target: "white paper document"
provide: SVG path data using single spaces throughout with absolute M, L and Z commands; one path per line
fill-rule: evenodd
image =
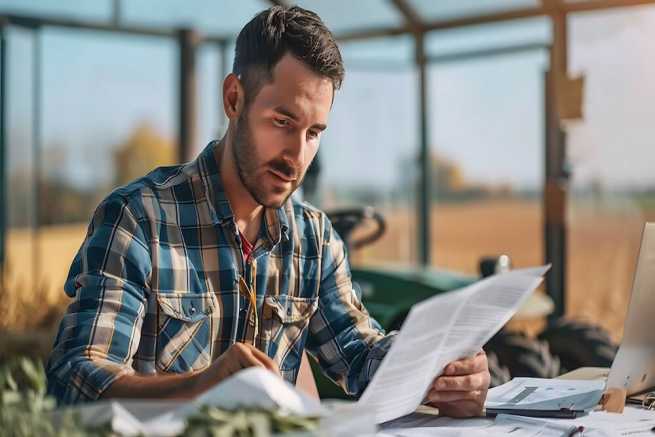
M 589 415 L 576 419 L 574 423 L 585 426 L 584 437 L 636 437 L 640 436 L 649 437 L 655 436 L 653 430 L 655 427 L 655 411 L 633 406 L 627 406 L 622 414 L 610 413 L 603 411 L 592 411 Z
M 588 411 L 597 406 L 605 388 L 605 380 L 578 380 L 531 378 L 515 378 L 509 382 L 493 388 L 489 391 L 485 405 L 487 409 L 546 411 L 568 410 L 573 411 Z
M 452 361 L 477 354 L 482 347 L 512 316 L 524 301 L 542 281 L 542 276 L 550 267 L 544 267 L 516 270 L 487 278 L 462 289 L 435 296 L 413 306 L 392 346 L 359 401 L 360 405 L 375 411 L 376 423 L 385 422 L 413 412 L 422 402 L 432 381 L 442 373 L 445 366 Z

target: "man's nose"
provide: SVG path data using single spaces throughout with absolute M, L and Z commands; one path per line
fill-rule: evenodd
M 289 140 L 286 148 L 285 153 L 286 158 L 293 162 L 296 166 L 303 162 L 303 158 L 306 150 L 307 142 L 304 132 L 299 132 L 293 134 Z

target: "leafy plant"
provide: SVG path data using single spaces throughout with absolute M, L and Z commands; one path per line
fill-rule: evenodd
M 277 411 L 254 409 L 241 409 L 233 411 L 229 411 L 214 407 L 204 406 L 194 415 L 189 418 L 183 435 L 193 437 L 266 437 L 276 433 L 301 432 L 310 432 L 318 430 L 319 419 L 312 417 L 302 417 L 283 414 Z
M 44 368 L 41 361 L 34 361 L 24 358 L 17 358 L 3 365 L 0 369 L 0 437 L 82 437 L 103 435 L 102 430 L 94 429 L 84 429 L 79 420 L 72 412 L 63 413 L 56 421 L 52 413 L 56 406 L 54 399 L 46 395 L 46 380 Z

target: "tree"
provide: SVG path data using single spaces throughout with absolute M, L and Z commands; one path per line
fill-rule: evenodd
M 175 148 L 172 142 L 156 131 L 149 122 L 145 121 L 138 124 L 125 142 L 115 147 L 114 157 L 115 173 L 115 181 L 116 185 L 123 185 L 146 174 L 156 167 L 170 165 L 175 162 Z

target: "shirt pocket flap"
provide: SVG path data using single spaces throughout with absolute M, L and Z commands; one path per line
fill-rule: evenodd
M 157 295 L 157 301 L 160 309 L 163 313 L 172 318 L 188 322 L 196 322 L 206 317 L 212 313 L 215 305 L 211 293 L 192 293 L 179 292 L 175 293 L 161 293 Z
M 312 316 L 316 310 L 318 305 L 318 298 L 302 298 L 282 295 L 276 296 L 266 296 L 264 302 L 266 307 L 283 323 L 295 323 L 306 320 Z

